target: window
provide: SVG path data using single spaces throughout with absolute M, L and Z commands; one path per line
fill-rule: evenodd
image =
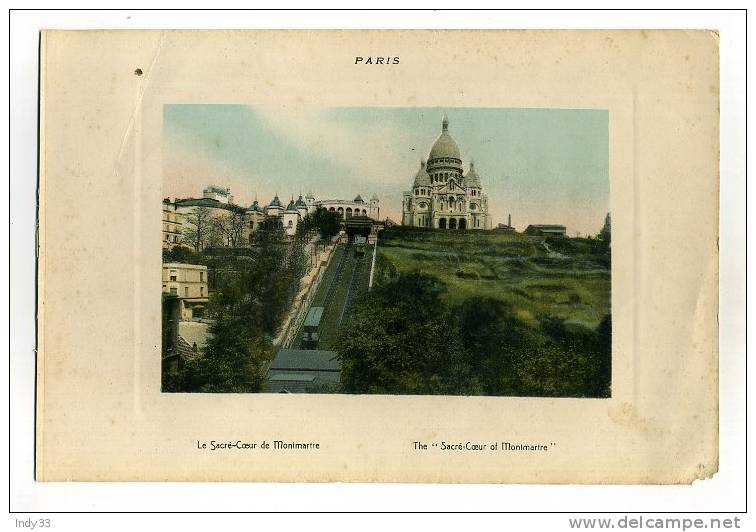
M 204 273 L 202 270 L 200 273 L 200 282 L 204 282 L 205 281 L 204 277 Z
M 200 287 L 200 295 L 203 296 L 204 296 L 204 287 Z
M 291 220 L 289 220 L 288 225 L 289 228 L 293 227 L 293 221 Z
M 178 292 L 177 287 L 171 287 L 170 289 L 170 293 L 174 295 L 177 295 Z
M 171 270 L 170 273 L 170 281 L 177 281 L 177 274 L 176 270 Z
M 189 287 L 184 287 L 184 297 L 189 297 Z

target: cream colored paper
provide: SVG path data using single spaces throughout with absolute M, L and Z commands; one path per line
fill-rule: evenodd
M 686 483 L 713 475 L 718 469 L 718 36 L 707 31 L 45 31 L 41 38 L 39 293 L 39 344 L 37 424 L 37 480 L 158 480 L 578 483 Z M 232 103 L 292 105 L 599 108 L 609 110 L 612 232 L 613 394 L 612 399 L 556 399 L 459 397 L 160 394 L 160 379 L 161 143 L 162 105 L 168 103 Z M 451 452 L 414 450 L 413 441 L 552 444 L 547 452 Z M 196 444 L 214 440 L 319 442 L 319 449 L 205 451 Z M 357 55 L 398 55 L 401 64 L 374 68 L 353 65 Z

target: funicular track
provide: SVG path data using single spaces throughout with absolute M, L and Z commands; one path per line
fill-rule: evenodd
M 354 265 L 349 283 L 345 300 L 337 323 L 337 327 L 340 326 L 346 314 L 351 306 L 352 301 L 355 294 L 356 284 L 356 280 L 360 278 L 365 265 L 365 255 L 355 256 Z
M 335 293 L 340 283 L 345 271 L 347 262 L 350 262 L 352 244 L 350 243 L 345 244 L 335 273 L 331 279 L 321 306 L 324 306 L 327 310 L 333 301 Z
M 349 242 L 338 245 L 335 255 L 315 296 L 309 306 L 307 313 L 313 307 L 324 307 L 319 329 L 318 349 L 331 349 L 338 329 L 342 322 L 347 318 L 354 299 L 363 291 L 367 290 L 371 252 L 372 246 L 366 246 L 364 253 L 355 253 L 357 245 Z M 295 336 L 292 343 L 295 348 L 300 348 L 301 344 L 302 331 L 300 327 Z

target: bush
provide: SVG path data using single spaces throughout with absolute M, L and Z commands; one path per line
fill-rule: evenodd
M 347 393 L 430 394 L 473 394 L 562 397 L 608 397 L 610 392 L 611 368 L 611 323 L 608 315 L 596 330 L 550 316 L 541 316 L 535 328 L 521 321 L 510 306 L 497 298 L 473 297 L 454 307 L 448 307 L 441 297 L 447 287 L 430 274 L 400 273 L 388 278 L 364 300 L 356 303 L 350 320 L 342 325 L 336 345 L 342 366 L 342 386 Z

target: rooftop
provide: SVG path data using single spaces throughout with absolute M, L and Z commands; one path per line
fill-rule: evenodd
M 304 322 L 304 327 L 317 327 L 319 324 L 324 311 L 324 307 L 316 306 L 309 309 L 308 313 Z
M 280 349 L 270 366 L 270 371 L 279 370 L 295 370 L 300 373 L 304 371 L 322 371 L 339 373 L 340 369 L 340 364 L 337 359 L 335 351 L 316 350 Z
M 207 266 L 203 265 L 199 265 L 182 263 L 163 263 L 163 268 L 182 269 L 206 270 L 207 270 Z
M 275 393 L 285 392 L 292 393 L 305 393 L 318 386 L 337 386 L 340 381 L 340 365 L 334 351 L 313 350 L 281 349 L 271 364 L 267 376 L 267 391 Z
M 461 160 L 460 150 L 455 140 L 449 135 L 448 130 L 449 123 L 448 119 L 445 115 L 442 124 L 442 133 L 435 142 L 429 153 L 428 160 L 430 164 L 433 160 L 446 158 L 451 159 Z
M 175 203 L 177 207 L 200 207 L 217 208 L 234 211 L 243 212 L 245 208 L 229 203 L 224 203 L 212 198 L 187 198 L 183 199 L 177 199 Z

